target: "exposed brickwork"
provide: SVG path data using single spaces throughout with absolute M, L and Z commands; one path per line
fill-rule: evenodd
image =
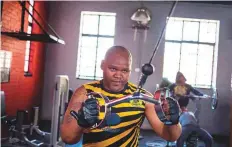
M 32 77 L 24 77 L 24 63 L 25 53 L 26 41 L 21 41 L 15 38 L 12 38 L 1 34 L 1 49 L 3 50 L 12 51 L 12 59 L 10 75 L 10 79 L 9 83 L 1 83 L 1 90 L 5 91 L 6 97 L 6 113 L 9 115 L 15 115 L 18 108 L 19 109 L 26 109 L 30 110 L 34 105 L 39 106 L 41 102 L 42 98 L 42 90 L 44 75 L 45 51 L 44 43 L 36 42 L 31 42 L 31 53 L 30 51 L 31 59 L 31 64 L 28 70 L 32 72 Z M 21 26 L 21 13 L 22 9 L 18 2 L 4 1 L 3 5 L 2 22 L 2 31 L 19 31 Z M 42 17 L 46 19 L 46 15 L 45 2 L 39 1 L 35 1 L 34 8 L 39 12 Z M 38 33 L 42 31 L 33 20 L 32 33 Z M 29 13 L 25 12 L 25 22 L 24 31 L 27 32 L 28 20 L 28 14 Z M 33 15 L 37 18 L 39 16 Z M 39 19 L 40 23 L 42 21 Z

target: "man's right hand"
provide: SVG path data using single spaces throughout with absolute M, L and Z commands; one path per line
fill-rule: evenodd
M 84 102 L 82 103 L 82 107 L 78 112 L 77 114 L 76 112 L 71 110 L 70 112 L 72 116 L 76 119 L 79 126 L 85 128 L 89 128 L 96 124 L 99 120 L 98 118 L 99 114 L 99 108 L 98 101 L 94 98 L 89 98 Z

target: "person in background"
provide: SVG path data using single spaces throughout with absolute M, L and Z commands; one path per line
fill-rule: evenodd
M 203 96 L 204 94 L 194 88 L 190 85 L 185 82 L 187 81 L 185 77 L 182 73 L 178 71 L 176 75 L 176 79 L 175 83 L 171 84 L 168 88 L 169 88 L 172 96 L 173 97 L 178 100 L 178 102 L 182 111 L 187 111 L 187 107 L 189 103 L 189 98 L 186 98 L 185 96 L 190 94 L 191 92 L 196 95 L 199 96 Z
M 212 147 L 213 143 L 213 139 L 211 135 L 204 129 L 200 127 L 194 113 L 187 110 L 187 107 L 189 103 L 189 98 L 184 96 L 191 94 L 191 92 L 196 95 L 201 96 L 205 95 L 204 94 L 194 88 L 190 85 L 185 82 L 187 81 L 185 77 L 181 72 L 177 72 L 176 78 L 176 82 L 170 85 L 169 88 L 172 95 L 172 97 L 176 98 L 177 99 L 181 109 L 180 122 L 180 123 L 182 127 L 182 132 L 180 137 L 178 138 L 177 143 L 177 147 L 183 147 L 185 142 L 191 133 L 196 132 L 198 137 L 198 138 L 204 142 L 206 147 Z

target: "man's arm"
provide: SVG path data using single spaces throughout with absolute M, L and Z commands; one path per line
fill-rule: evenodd
M 70 115 L 70 111 L 73 110 L 77 112 L 81 107 L 82 103 L 83 102 L 85 101 L 87 97 L 86 94 L 87 94 L 86 90 L 83 86 L 79 88 L 78 88 L 73 95 L 68 105 L 68 107 L 65 113 L 63 121 L 61 125 L 61 137 L 64 142 L 70 144 L 74 144 L 78 142 L 80 140 L 83 133 L 83 129 L 78 125 L 76 119 L 72 116 Z
M 179 123 L 175 125 L 169 125 L 171 126 L 166 125 L 159 119 L 155 110 L 155 105 L 150 103 L 146 103 L 145 109 L 145 113 L 146 117 L 148 120 L 153 129 L 159 136 L 168 141 L 176 141 L 179 137 L 180 136 L 182 131 L 180 123 Z

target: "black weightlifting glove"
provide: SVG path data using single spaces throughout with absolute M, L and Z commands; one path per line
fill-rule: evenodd
M 75 111 L 72 111 L 70 112 L 73 117 L 77 120 L 78 125 L 84 128 L 89 128 L 96 124 L 99 120 L 98 118 L 99 114 L 99 110 L 98 101 L 94 98 L 88 98 L 83 104 L 82 102 L 82 107 L 78 112 L 77 114 Z
M 167 125 L 174 125 L 179 123 L 180 109 L 178 102 L 178 101 L 173 98 L 169 97 L 167 97 L 166 100 L 163 101 L 161 105 L 164 113 L 164 116 L 166 117 L 160 118 L 163 123 Z

